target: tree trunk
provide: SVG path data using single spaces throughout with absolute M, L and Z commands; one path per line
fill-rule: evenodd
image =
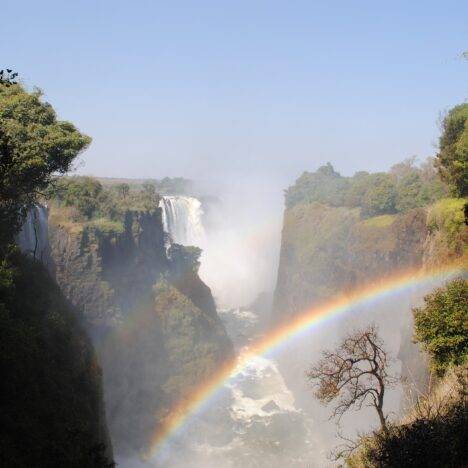
M 388 429 L 386 424 L 386 420 L 381 406 L 376 406 L 376 410 L 378 414 L 380 423 L 381 425 L 381 429 L 387 436 L 388 432 Z

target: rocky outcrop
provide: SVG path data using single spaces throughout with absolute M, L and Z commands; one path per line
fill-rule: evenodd
M 217 368 L 232 352 L 232 345 L 218 316 L 210 289 L 199 279 L 198 272 L 200 250 L 194 247 L 185 247 L 177 244 L 167 245 L 167 235 L 164 231 L 160 207 L 150 211 L 129 210 L 124 214 L 121 226 L 100 221 L 81 223 L 59 223 L 60 216 L 55 216 L 52 208 L 50 229 L 51 251 L 57 281 L 69 299 L 85 316 L 88 328 L 98 348 L 103 370 L 105 398 L 111 435 L 116 454 L 129 457 L 145 452 L 159 421 L 174 403 Z
M 334 207 L 316 202 L 299 204 L 285 209 L 279 269 L 271 322 L 276 323 L 287 321 L 293 316 L 341 293 L 364 285 L 370 281 L 390 275 L 400 270 L 415 269 L 429 269 L 448 262 L 468 266 L 468 227 L 465 223 L 464 212 L 465 201 L 461 199 L 443 199 L 431 206 L 413 209 L 401 214 L 379 216 L 363 219 L 358 208 Z M 412 322 L 410 304 L 401 305 L 407 309 L 407 318 L 400 326 L 400 341 L 397 358 L 404 364 L 401 369 L 402 377 L 410 384 L 417 387 L 419 391 L 424 391 L 428 381 L 426 358 L 412 341 Z M 288 374 L 290 363 L 282 369 Z

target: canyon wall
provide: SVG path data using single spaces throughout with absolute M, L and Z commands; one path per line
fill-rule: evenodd
M 210 289 L 200 280 L 198 273 L 200 249 L 171 242 L 163 228 L 162 210 L 158 207 L 148 210 L 126 210 L 118 222 L 108 220 L 74 221 L 67 210 L 52 206 L 50 213 L 50 249 L 54 273 L 58 283 L 68 298 L 83 314 L 89 331 L 97 348 L 103 368 L 104 390 L 109 427 L 116 455 L 131 457 L 145 452 L 161 418 L 166 415 L 172 404 L 181 398 L 232 354 L 232 345 L 218 316 Z
M 284 214 L 279 268 L 271 319 L 272 325 L 288 321 L 293 317 L 338 295 L 365 285 L 370 282 L 393 275 L 399 271 L 435 268 L 447 262 L 468 266 L 467 240 L 468 232 L 464 212 L 465 203 L 463 199 L 441 198 L 425 205 L 389 213 L 371 215 L 365 211 L 365 207 L 353 202 L 351 195 L 359 188 L 359 176 L 368 178 L 373 175 L 357 176 L 350 178 L 343 178 L 326 166 L 315 173 L 306 173 L 286 193 L 286 208 Z M 387 303 L 383 324 L 394 315 L 392 327 L 400 327 L 396 355 L 402 363 L 401 373 L 423 388 L 427 382 L 427 368 L 424 357 L 412 340 L 412 323 L 411 306 L 421 300 L 421 292 L 414 290 L 409 301 Z M 321 346 L 331 346 L 349 324 L 334 321 L 334 331 L 325 338 L 316 336 L 315 341 L 325 340 Z M 283 369 L 286 375 L 292 374 L 291 364 L 288 360 Z M 300 180 L 306 177 L 311 181 L 305 192 Z M 324 176 L 322 170 L 329 171 Z M 290 194 L 300 198 L 293 199 Z M 325 186 L 328 191 L 320 190 Z

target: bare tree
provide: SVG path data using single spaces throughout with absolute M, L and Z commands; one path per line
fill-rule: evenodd
M 378 415 L 381 428 L 384 432 L 388 432 L 385 415 L 383 409 L 384 397 L 386 388 L 396 383 L 397 379 L 389 374 L 389 360 L 382 341 L 379 337 L 374 324 L 364 329 L 356 331 L 346 336 L 340 345 L 334 351 L 324 351 L 321 360 L 307 372 L 307 378 L 316 388 L 315 395 L 320 402 L 327 404 L 338 399 L 331 416 L 340 419 L 346 411 L 352 408 L 361 409 L 363 405 L 374 407 Z

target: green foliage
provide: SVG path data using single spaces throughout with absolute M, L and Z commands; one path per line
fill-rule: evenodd
M 362 226 L 373 228 L 386 228 L 390 226 L 394 223 L 396 219 L 396 215 L 380 215 L 382 216 L 377 216 L 367 219 L 366 220 L 362 222 Z
M 458 365 L 466 362 L 468 354 L 468 281 L 460 278 L 448 283 L 446 287 L 437 289 L 424 298 L 425 303 L 423 307 L 413 309 L 415 325 L 415 340 L 421 343 L 430 355 L 432 369 L 441 376 L 451 365 Z
M 464 211 L 466 202 L 462 199 L 442 199 L 433 206 L 431 208 L 428 215 L 427 223 L 430 230 L 439 230 L 443 231 L 452 237 L 461 231 L 465 223 Z
M 146 182 L 142 184 L 142 189 L 141 193 L 144 205 L 145 205 L 146 209 L 150 209 L 158 206 L 160 198 L 156 190 L 156 184 L 151 182 Z
M 358 172 L 352 177 L 344 177 L 337 173 L 330 164 L 320 168 L 314 173 L 304 172 L 292 187 L 288 188 L 285 193 L 286 208 L 291 208 L 297 205 L 318 202 L 331 206 L 361 207 L 363 217 L 368 217 L 405 212 L 415 208 L 426 206 L 445 196 L 447 191 L 437 174 L 431 160 L 418 167 L 414 165 L 415 158 L 410 158 L 392 167 L 389 173 L 378 173 L 370 174 L 364 171 Z
M 193 195 L 194 189 L 192 181 L 181 177 L 164 177 L 163 179 L 152 181 L 155 185 L 157 192 L 164 195 Z
M 461 104 L 450 110 L 443 121 L 443 131 L 439 143 L 439 152 L 437 155 L 437 165 L 442 179 L 449 184 L 455 196 L 465 197 L 468 196 L 468 104 Z
M 126 183 L 123 183 L 119 184 L 115 187 L 118 194 L 121 198 L 125 199 L 128 195 L 130 191 L 130 186 Z
M 432 160 L 430 160 L 419 169 L 413 166 L 413 160 L 411 159 L 393 167 L 390 172 L 397 178 L 395 207 L 397 212 L 404 212 L 414 208 L 426 206 L 447 195 L 447 189 L 437 175 L 433 166 Z
M 174 401 L 176 397 L 187 395 L 194 386 L 212 373 L 218 364 L 227 357 L 226 352 L 228 348 L 224 330 L 218 318 L 209 316 L 206 312 L 200 309 L 186 296 L 168 282 L 163 280 L 156 284 L 153 289 L 154 295 L 154 309 L 160 320 L 161 331 L 164 338 L 164 344 L 168 360 L 167 365 L 171 372 L 169 377 L 162 387 L 168 398 Z
M 153 183 L 145 183 L 143 189 L 136 189 L 132 190 L 128 184 L 104 185 L 96 178 L 74 176 L 76 177 L 63 177 L 52 182 L 47 191 L 46 195 L 52 206 L 52 218 L 60 218 L 64 224 L 71 221 L 92 227 L 102 227 L 105 232 L 122 232 L 126 213 L 130 211 L 153 211 L 157 209 L 159 202 L 159 196 Z M 64 211 L 63 216 L 60 216 L 60 211 Z M 73 208 L 73 210 L 66 210 L 66 208 Z
M 46 271 L 40 264 L 15 253 L 10 256 L 8 265 L 2 263 L 0 276 L 8 280 L 1 282 L 0 325 L 0 371 L 3 380 L 0 407 L 2 422 L 0 429 L 0 465 L 10 467 L 41 466 L 94 467 L 107 468 L 115 465 L 106 459 L 106 439 L 102 418 L 102 399 L 100 387 L 101 372 L 89 341 L 78 323 L 76 315 Z
M 98 231 L 108 235 L 111 234 L 120 234 L 124 232 L 124 226 L 123 222 L 119 221 L 115 221 L 107 218 L 98 218 L 91 221 L 87 224 L 87 227 L 96 229 Z
M 395 184 L 390 175 L 383 173 L 369 175 L 368 182 L 368 187 L 364 194 L 361 204 L 363 211 L 363 215 L 367 217 L 376 216 L 384 214 L 391 214 L 396 212 L 396 208 L 395 206 L 397 194 Z
M 90 177 L 71 177 L 69 178 L 63 178 L 57 181 L 54 188 L 55 195 L 58 201 L 66 206 L 72 206 L 76 207 L 81 215 L 88 219 L 92 218 L 101 206 L 105 200 L 105 196 L 103 196 L 103 188 L 99 181 Z
M 39 90 L 28 94 L 19 83 L 8 86 L 0 83 L 0 217 L 2 224 L 0 239 L 0 248 L 11 241 L 20 228 L 22 219 L 28 207 L 36 201 L 41 192 L 47 188 L 53 174 L 62 174 L 69 170 L 73 160 L 91 142 L 90 138 L 80 133 L 71 123 L 57 120 L 56 114 L 51 105 L 43 102 Z
M 285 193 L 286 206 L 290 208 L 297 204 L 302 203 L 320 202 L 328 204 L 332 206 L 342 206 L 344 202 L 344 196 L 345 192 L 348 187 L 348 180 L 335 171 L 330 163 L 321 167 L 315 173 L 305 172 L 302 174 L 293 186 L 288 188 Z
M 177 244 L 172 244 L 169 250 L 168 254 L 172 262 L 174 270 L 178 273 L 183 272 L 187 270 L 197 273 L 199 269 L 200 265 L 200 261 L 199 261 L 202 251 L 201 249 L 195 246 L 184 246 Z

